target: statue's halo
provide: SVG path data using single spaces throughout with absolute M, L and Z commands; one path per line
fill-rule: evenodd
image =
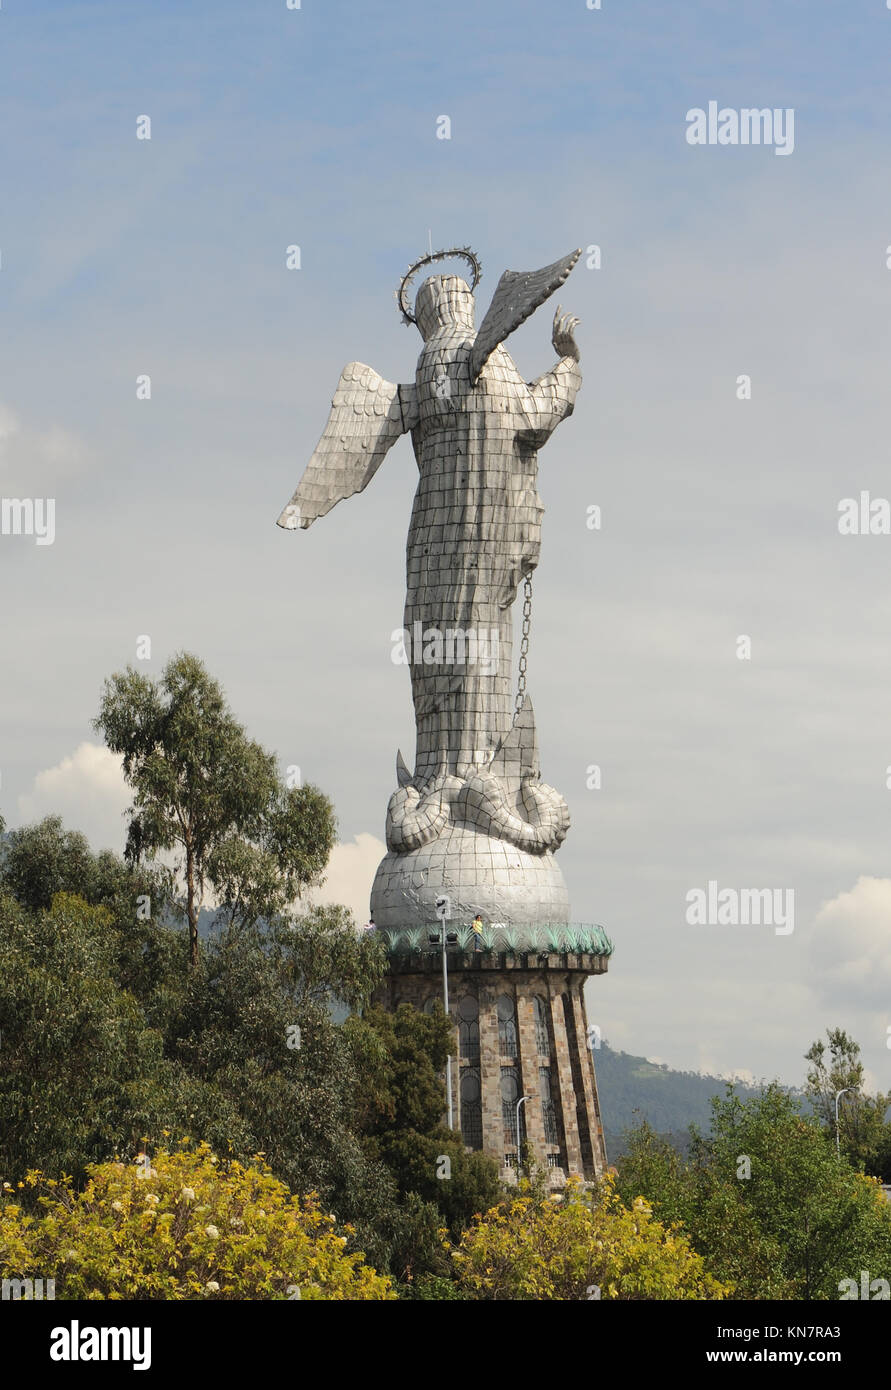
M 409 290 L 416 274 L 424 267 L 435 262 L 451 258 L 460 258 L 465 260 L 472 270 L 471 292 L 475 291 L 482 275 L 482 267 L 479 259 L 470 247 L 464 247 L 432 252 L 422 257 L 412 265 L 403 277 L 399 288 L 396 292 L 397 301 L 401 310 L 403 322 L 407 325 L 417 323 L 409 305 Z

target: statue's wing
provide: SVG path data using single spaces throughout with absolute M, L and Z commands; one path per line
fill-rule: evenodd
M 415 385 L 395 385 L 385 380 L 366 364 L 352 362 L 344 368 L 333 398 L 331 412 L 324 432 L 289 503 L 278 518 L 277 524 L 286 529 L 305 529 L 337 503 L 364 489 L 374 475 L 387 452 L 399 437 L 418 423 Z
M 475 383 L 491 353 L 537 309 L 567 278 L 581 254 L 581 250 L 575 250 L 553 264 L 534 272 L 505 272 L 498 283 L 490 306 L 481 324 L 472 350 L 470 362 L 471 383 Z

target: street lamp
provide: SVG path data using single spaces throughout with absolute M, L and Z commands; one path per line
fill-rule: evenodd
M 528 1095 L 522 1095 L 519 1099 L 516 1105 L 516 1124 L 517 1146 L 517 1174 L 519 1182 L 521 1166 L 520 1118 L 520 1108 L 528 1099 Z
M 446 924 L 451 912 L 451 905 L 449 896 L 436 897 L 435 905 L 437 917 L 440 923 L 440 938 L 442 954 L 443 986 L 444 1007 L 446 1018 L 450 1018 L 449 1011 L 446 942 Z M 450 1053 L 447 1057 L 446 1075 L 448 1106 L 448 1125 L 450 1129 L 454 1129 L 451 1057 Z
M 839 1100 L 841 1095 L 847 1092 L 857 1091 L 859 1087 L 846 1087 L 838 1091 L 835 1096 L 835 1124 L 836 1138 L 837 1158 L 840 1159 L 839 1117 Z

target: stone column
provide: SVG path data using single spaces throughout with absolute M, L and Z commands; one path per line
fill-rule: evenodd
M 582 983 L 569 988 L 568 994 L 572 1007 L 579 1053 L 588 1054 L 579 1057 L 580 1069 L 594 1165 L 595 1175 L 600 1177 L 605 1167 L 605 1153 L 593 1062 L 587 1044 L 587 1022 L 584 1004 Z
M 503 1137 L 501 1091 L 501 1066 L 498 1024 L 495 1001 L 497 992 L 481 979 L 479 995 L 480 1069 L 484 1151 L 498 1157 L 499 1168 L 503 1167 L 505 1147 Z
M 566 1147 L 566 1169 L 568 1174 L 583 1176 L 584 1172 L 578 1126 L 568 1038 L 566 1031 L 562 994 L 552 991 L 570 988 L 567 977 L 561 974 L 551 978 L 551 991 L 548 1001 L 550 1012 L 555 1056 L 551 1059 L 555 1063 L 560 1092 Z
M 516 1003 L 517 1013 L 519 1062 L 523 1091 L 528 1098 L 523 1107 L 527 1137 L 540 1164 L 545 1164 L 546 1145 L 539 1080 L 539 1059 L 536 1041 L 534 1015 L 532 998 L 536 990 L 532 978 L 518 984 Z

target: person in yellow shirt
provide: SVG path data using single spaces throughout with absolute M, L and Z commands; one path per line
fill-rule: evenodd
M 481 914 L 478 913 L 472 922 L 473 942 L 475 951 L 481 951 L 483 947 L 483 924 Z

